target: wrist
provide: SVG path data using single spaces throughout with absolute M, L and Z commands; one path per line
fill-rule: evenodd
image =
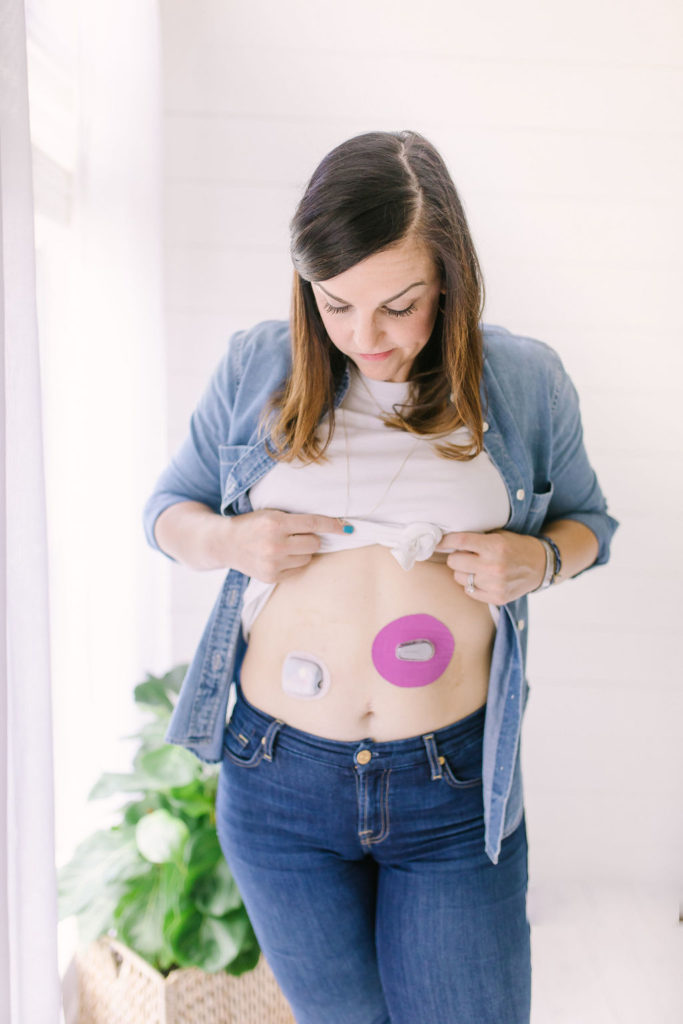
M 546 589 L 556 581 L 561 568 L 561 558 L 559 550 L 556 544 L 548 536 L 541 535 L 536 538 L 543 547 L 545 562 L 542 579 L 538 586 L 531 592 L 536 592 Z
M 561 581 L 562 563 L 562 558 L 559 547 L 553 538 L 546 534 L 539 535 L 539 539 L 545 542 L 551 547 L 554 558 L 554 566 L 551 584 L 555 584 Z
M 232 536 L 233 518 L 214 513 L 205 519 L 201 547 L 201 559 L 203 568 L 210 569 L 229 568 L 232 564 L 230 547 Z

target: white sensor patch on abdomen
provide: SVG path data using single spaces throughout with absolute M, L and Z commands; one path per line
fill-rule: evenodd
M 285 694 L 300 699 L 315 699 L 324 696 L 330 687 L 330 677 L 328 669 L 320 659 L 306 652 L 294 651 L 287 654 L 284 660 L 282 670 L 282 688 Z

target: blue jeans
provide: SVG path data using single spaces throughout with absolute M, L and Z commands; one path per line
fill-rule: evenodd
M 390 742 L 341 742 L 324 739 L 288 726 L 248 704 L 240 692 L 226 732 L 216 805 L 218 836 L 265 955 L 300 1024 L 529 1024 L 531 983 L 530 934 L 526 913 L 527 851 L 525 819 L 503 842 L 497 866 L 485 854 L 481 777 L 482 743 L 486 706 L 447 727 L 422 736 Z

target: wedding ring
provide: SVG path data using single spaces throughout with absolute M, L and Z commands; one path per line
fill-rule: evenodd
M 465 592 L 469 594 L 473 594 L 476 590 L 474 581 L 475 577 L 474 573 L 469 573 L 467 577 L 467 581 L 465 589 Z

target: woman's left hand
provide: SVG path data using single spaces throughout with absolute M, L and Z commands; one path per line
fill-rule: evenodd
M 451 551 L 446 562 L 454 572 L 454 580 L 464 588 L 468 596 L 485 603 L 503 605 L 537 588 L 542 581 L 545 573 L 546 557 L 543 544 L 535 537 L 504 530 L 498 530 L 488 533 L 462 532 L 445 534 L 437 547 L 436 551 Z M 467 589 L 469 574 L 473 575 L 474 590 Z

